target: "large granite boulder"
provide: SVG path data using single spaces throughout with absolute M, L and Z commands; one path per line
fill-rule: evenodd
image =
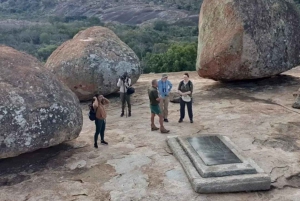
M 141 73 L 139 60 L 135 53 L 110 30 L 103 27 L 91 27 L 75 35 L 73 39 L 66 42 L 59 47 L 49 58 L 45 67 L 49 69 L 78 96 L 81 101 L 92 99 L 92 98 L 95 93 L 99 93 L 105 95 L 118 91 L 118 87 L 116 86 L 118 78 L 126 72 L 131 76 L 133 85 L 138 79 Z
M 81 130 L 83 121 L 82 112 L 80 107 L 78 98 L 66 87 L 56 79 L 54 75 L 43 68 L 41 63 L 36 59 L 24 53 L 19 52 L 9 47 L 4 46 L 0 46 L 0 123 L 1 127 L 0 138 L 0 158 L 12 157 L 26 152 L 30 152 L 38 149 L 53 146 L 69 140 L 77 138 Z
M 198 74 L 202 77 L 217 80 L 240 80 L 261 78 L 279 74 L 294 67 L 300 63 L 300 19 L 299 14 L 294 4 L 287 0 L 204 0 L 201 8 L 199 24 L 199 37 L 197 65 Z

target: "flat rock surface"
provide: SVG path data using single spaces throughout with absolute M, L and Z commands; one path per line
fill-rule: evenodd
M 170 135 L 163 135 L 158 132 L 150 132 L 148 97 L 146 91 L 152 79 L 161 77 L 161 75 L 142 75 L 136 85 L 136 94 L 132 97 L 133 107 L 133 116 L 129 118 L 120 118 L 120 106 L 118 97 L 109 97 L 112 103 L 108 111 L 106 138 L 110 146 L 100 146 L 96 151 L 93 147 L 94 122 L 89 121 L 87 115 L 87 104 L 82 104 L 84 119 L 83 129 L 78 139 L 58 146 L 13 158 L 0 161 L 0 201 L 7 201 L 16 200 L 20 201 L 51 200 L 61 201 L 70 200 L 103 200 L 122 201 L 137 200 L 154 201 L 158 200 L 165 201 L 173 200 L 180 201 L 239 201 L 243 200 L 256 201 L 298 201 L 300 196 L 300 123 L 299 119 L 300 111 L 290 108 L 294 101 L 292 93 L 298 90 L 300 83 L 300 69 L 294 69 L 281 76 L 250 82 L 220 83 L 199 78 L 196 72 L 191 72 L 190 76 L 195 86 L 194 99 L 194 124 L 190 124 L 186 118 L 182 124 L 177 123 L 179 116 L 179 105 L 170 103 L 170 122 L 165 127 L 171 130 Z M 272 190 L 264 192 L 217 194 L 208 195 L 195 193 L 178 161 L 171 153 L 165 141 L 167 137 L 177 135 L 184 136 L 216 133 L 227 136 L 242 150 L 244 155 L 251 158 L 266 172 L 270 174 L 272 181 Z M 169 74 L 169 78 L 175 86 L 179 83 L 182 73 Z

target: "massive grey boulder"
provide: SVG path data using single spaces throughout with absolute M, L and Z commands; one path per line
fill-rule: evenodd
M 53 74 L 45 70 L 39 62 L 34 58 L 24 53 L 19 52 L 9 47 L 0 45 L 0 129 L 0 158 L 12 157 L 26 152 L 30 152 L 38 149 L 53 146 L 69 140 L 75 139 L 79 134 L 81 130 L 83 121 L 82 112 L 80 107 L 78 98 L 68 88 L 64 86 L 57 80 Z
M 92 99 L 95 93 L 99 93 L 105 95 L 118 91 L 117 83 L 118 77 L 126 72 L 131 76 L 133 85 L 138 79 L 141 73 L 139 60 L 135 53 L 110 30 L 103 27 L 92 27 L 78 33 L 73 39 L 66 42 L 59 47 L 49 58 L 46 64 L 46 68 L 50 70 L 78 96 L 81 101 Z
M 234 80 L 253 79 L 267 77 L 279 74 L 300 64 L 300 19 L 298 10 L 292 1 L 286 0 L 204 0 L 201 10 L 199 24 L 199 39 L 197 65 L 198 74 L 202 77 L 217 80 Z

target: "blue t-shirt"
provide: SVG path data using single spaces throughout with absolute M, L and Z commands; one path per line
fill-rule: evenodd
M 167 79 L 164 83 L 162 80 L 159 80 L 158 83 L 158 87 L 159 95 L 163 98 L 164 98 L 169 95 L 170 90 L 171 92 L 172 86 L 172 85 L 170 81 L 168 80 Z

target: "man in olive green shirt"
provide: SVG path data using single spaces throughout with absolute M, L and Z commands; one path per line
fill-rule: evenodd
M 163 125 L 163 120 L 164 120 L 160 109 L 159 104 L 161 100 L 159 97 L 158 92 L 158 84 L 157 80 L 153 80 L 152 82 L 152 86 L 148 91 L 149 98 L 150 102 L 151 118 L 151 129 L 152 131 L 159 130 L 155 125 L 154 122 L 155 115 L 158 115 L 159 117 L 160 128 L 161 133 L 169 133 L 169 130 L 165 129 Z

